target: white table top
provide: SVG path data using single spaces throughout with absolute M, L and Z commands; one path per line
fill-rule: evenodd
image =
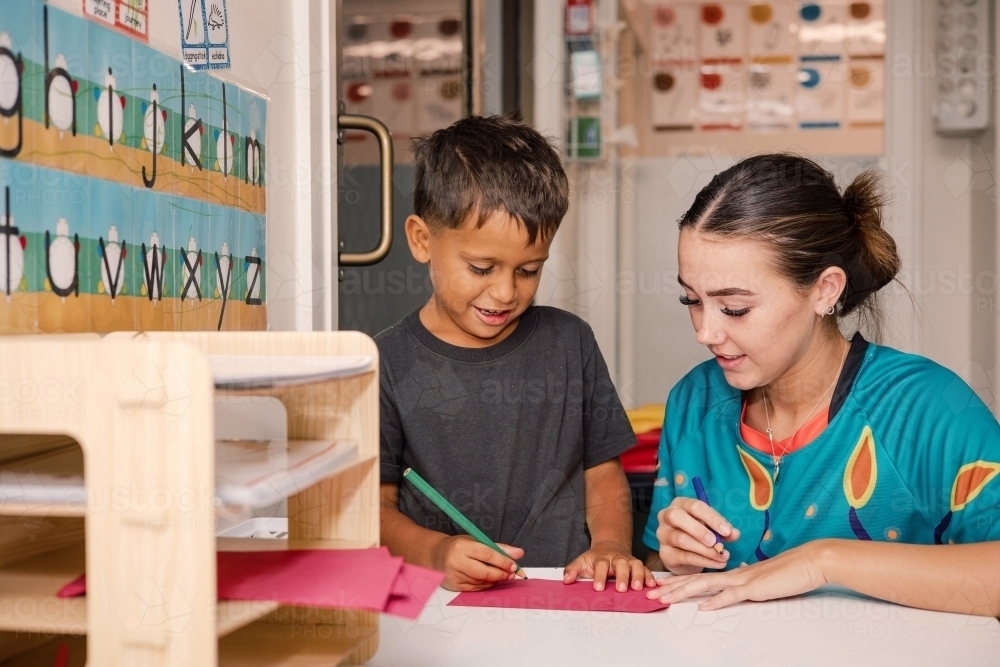
M 904 666 L 1000 665 L 1000 623 L 995 619 L 917 610 L 865 598 L 843 590 L 827 589 L 796 598 L 762 603 L 746 603 L 714 612 L 699 612 L 695 601 L 676 604 L 665 611 L 643 614 L 453 607 L 445 606 L 456 594 L 439 588 L 416 622 L 388 616 L 381 617 L 379 650 L 367 666 L 472 667 L 538 665 L 542 666 L 709 665 L 768 665 Z M 560 579 L 561 568 L 526 568 L 530 577 Z

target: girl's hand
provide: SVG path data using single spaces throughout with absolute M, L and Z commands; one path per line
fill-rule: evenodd
M 828 583 L 820 561 L 825 547 L 823 539 L 797 547 L 768 560 L 720 573 L 697 574 L 658 579 L 659 588 L 646 594 L 649 599 L 657 598 L 663 603 L 673 603 L 714 591 L 719 591 L 716 595 L 701 603 L 699 609 L 705 611 L 715 610 L 745 600 L 761 601 L 792 596 L 808 592 Z
M 693 498 L 676 497 L 669 506 L 658 513 L 659 526 L 655 534 L 660 544 L 659 554 L 664 566 L 676 575 L 687 575 L 699 572 L 704 568 L 719 569 L 725 568 L 729 558 L 728 549 L 719 554 L 714 548 L 717 539 L 709 528 L 713 529 L 727 542 L 739 539 L 740 531 L 734 528 L 717 512 L 704 502 Z

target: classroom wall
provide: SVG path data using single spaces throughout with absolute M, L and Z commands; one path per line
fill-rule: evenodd
M 952 138 L 937 135 L 932 128 L 931 110 L 933 87 L 927 84 L 923 90 L 919 135 L 922 139 L 922 173 L 918 193 L 922 209 L 918 228 L 920 236 L 920 266 L 911 289 L 918 304 L 919 351 L 960 374 L 991 407 L 996 407 L 992 389 L 996 384 L 996 315 L 998 308 L 996 276 L 996 134 L 993 129 L 973 136 Z M 924 3 L 923 30 L 924 64 L 934 47 L 934 3 Z

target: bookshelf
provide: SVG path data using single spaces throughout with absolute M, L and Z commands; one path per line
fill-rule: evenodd
M 359 664 L 369 660 L 378 648 L 378 613 L 287 607 L 272 602 L 216 601 L 216 550 L 303 548 L 365 548 L 378 546 L 378 357 L 374 341 L 359 332 L 162 332 L 111 334 L 103 338 L 56 335 L 8 338 L 0 348 L 0 468 L 15 468 L 21 460 L 68 460 L 45 455 L 78 446 L 86 491 L 86 503 L 0 500 L 0 665 L 50 664 L 61 643 L 69 648 L 69 665 L 77 664 L 84 652 L 89 665 L 318 665 Z M 307 487 L 287 496 L 289 540 L 216 538 L 214 408 L 216 401 L 238 401 L 248 396 L 274 396 L 286 407 L 288 439 L 356 442 L 357 454 Z M 348 360 L 338 373 L 288 375 L 274 383 L 274 368 L 337 358 Z M 247 366 L 260 369 L 262 375 L 246 374 L 237 382 L 217 383 L 212 371 L 245 356 Z M 85 570 L 89 581 L 86 598 L 56 598 L 59 588 Z

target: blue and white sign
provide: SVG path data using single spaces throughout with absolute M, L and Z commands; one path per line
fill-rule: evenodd
M 228 18 L 225 0 L 178 0 L 181 37 L 181 49 L 184 62 L 193 69 L 223 69 L 230 68 Z

